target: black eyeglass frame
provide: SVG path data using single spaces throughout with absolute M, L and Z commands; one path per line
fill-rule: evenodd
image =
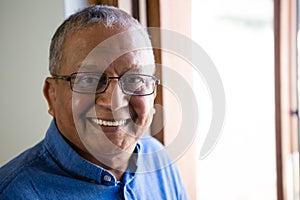
M 154 76 L 150 75 L 142 74 L 125 74 L 128 75 L 139 75 L 148 77 L 152 78 L 155 82 L 155 86 L 152 92 L 148 94 L 138 94 L 126 92 L 126 91 L 123 87 L 123 86 L 119 80 L 124 76 L 122 75 L 118 77 L 110 77 L 104 73 L 92 72 L 76 72 L 74 73 L 73 73 L 68 76 L 55 75 L 51 75 L 52 78 L 64 80 L 69 82 L 71 90 L 74 92 L 82 94 L 99 94 L 104 93 L 107 89 L 109 85 L 110 81 L 108 80 L 113 79 L 117 79 L 118 81 L 118 83 L 123 93 L 127 95 L 136 96 L 146 96 L 151 95 L 155 92 L 157 85 L 161 84 L 160 83 L 160 80 Z M 80 92 L 73 89 L 72 81 L 71 80 L 74 75 L 75 75 L 75 79 L 77 74 L 83 74 L 85 73 L 92 74 L 96 74 L 101 75 L 99 76 L 105 75 L 107 79 L 107 82 L 103 91 L 99 92 L 97 90 L 94 92 Z

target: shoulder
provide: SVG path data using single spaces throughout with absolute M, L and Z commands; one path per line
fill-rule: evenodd
M 148 136 L 150 137 L 144 137 L 140 139 L 138 143 L 139 147 L 138 160 L 138 166 L 139 170 L 144 172 L 161 171 L 176 170 L 176 168 L 174 168 L 174 162 L 168 152 L 166 147 L 156 139 L 154 137 Z
M 140 152 L 138 156 L 138 167 L 137 174 L 138 190 L 144 191 L 143 186 L 150 182 L 154 185 L 159 185 L 159 187 L 153 187 L 147 190 L 153 190 L 153 193 L 157 193 L 161 197 L 165 197 L 162 199 L 188 199 L 186 192 L 184 187 L 178 170 L 176 164 L 176 162 L 168 152 L 167 148 L 157 140 L 152 137 L 151 138 L 147 138 L 139 140 L 140 148 Z M 146 193 L 144 195 L 148 196 Z
M 165 148 L 164 147 L 162 143 L 155 138 L 151 136 L 145 136 L 147 137 L 143 137 L 139 140 L 138 144 L 140 147 L 141 153 L 145 153 L 156 152 L 161 150 Z
M 39 166 L 45 155 L 47 153 L 43 147 L 43 146 L 42 142 L 35 146 L 25 151 L 18 156 L 16 157 L 0 168 L 0 194 L 10 185 L 15 182 L 25 181 L 32 175 L 35 173 L 32 169 L 36 166 Z
M 1 182 L 0 195 L 0 200 L 5 199 L 40 199 L 38 196 L 37 192 L 35 189 L 35 185 L 31 184 L 33 183 L 33 179 L 36 179 L 37 177 L 34 170 L 29 168 L 28 168 L 21 170 L 18 174 L 13 176 L 7 177 L 6 178 L 5 182 Z

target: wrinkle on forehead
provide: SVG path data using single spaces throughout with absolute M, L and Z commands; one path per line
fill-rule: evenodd
M 153 56 L 152 48 L 151 43 L 148 37 L 143 30 L 138 29 L 134 29 L 132 30 L 128 30 L 114 35 L 99 43 L 89 54 L 83 63 L 83 65 L 86 60 L 88 62 L 91 58 L 99 60 L 103 63 L 103 65 L 107 66 L 109 65 L 122 56 L 127 54 L 128 53 L 133 52 L 137 52 L 137 50 L 149 50 L 149 53 Z
M 115 73 L 119 76 L 126 73 L 144 74 L 153 75 L 155 71 L 155 65 L 153 61 L 152 55 L 148 52 L 142 53 L 132 52 L 122 56 L 111 63 L 107 66 L 103 61 L 104 60 L 99 60 L 96 58 L 88 60 L 85 60 L 85 61 L 82 65 L 79 63 L 77 70 L 83 72 Z

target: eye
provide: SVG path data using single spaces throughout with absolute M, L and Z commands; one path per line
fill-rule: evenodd
M 136 75 L 129 75 L 124 77 L 124 82 L 127 84 L 133 84 L 144 83 L 144 81 L 143 77 Z
M 76 84 L 90 85 L 97 84 L 98 84 L 98 83 L 100 79 L 100 77 L 95 75 L 79 75 L 81 76 L 77 76 L 76 79 Z

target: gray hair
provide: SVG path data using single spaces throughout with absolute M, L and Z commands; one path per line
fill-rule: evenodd
M 49 61 L 49 68 L 50 74 L 54 75 L 59 73 L 60 67 L 60 63 L 62 59 L 63 55 L 62 49 L 65 38 L 69 35 L 79 30 L 90 26 L 96 24 L 102 24 L 108 27 L 113 27 L 114 25 L 118 25 L 123 27 L 134 26 L 139 27 L 143 27 L 140 23 L 127 13 L 117 8 L 109 6 L 102 6 L 99 5 L 95 6 L 88 7 L 72 15 L 61 24 L 56 31 L 52 38 L 50 46 Z

